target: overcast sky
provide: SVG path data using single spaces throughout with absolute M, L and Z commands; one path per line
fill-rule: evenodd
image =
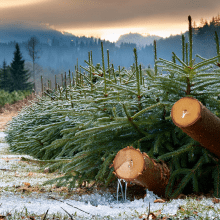
M 154 35 L 158 35 L 163 37 L 167 37 L 171 34 L 175 35 L 184 32 L 188 29 L 188 15 L 191 15 L 193 20 L 199 25 L 201 18 L 209 20 L 220 13 L 220 0 L 0 0 L 0 20 L 2 23 L 15 22 L 22 23 L 22 22 L 34 24 L 42 23 L 47 25 L 56 30 L 69 32 L 78 36 L 93 36 L 112 41 L 116 41 L 120 35 L 132 32 L 133 33 L 139 33 L 145 35 L 149 34 Z

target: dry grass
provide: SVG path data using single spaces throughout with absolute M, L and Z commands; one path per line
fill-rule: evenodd
M 0 131 L 4 131 L 8 122 L 12 120 L 13 117 L 17 116 L 18 112 L 16 111 L 9 111 L 7 112 L 1 113 L 0 116 Z
M 31 100 L 32 101 L 36 100 L 36 97 L 33 93 L 23 100 L 18 101 L 11 105 L 7 104 L 4 106 L 0 108 L 0 131 L 4 131 L 6 127 L 8 122 L 12 120 L 12 118 L 18 115 L 18 113 L 22 108 L 31 104 Z

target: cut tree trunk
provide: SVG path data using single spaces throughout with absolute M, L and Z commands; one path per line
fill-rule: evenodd
M 184 132 L 192 138 L 200 143 L 204 147 L 214 154 L 220 159 L 220 119 L 204 106 L 203 106 L 201 102 L 194 98 L 190 97 L 183 97 L 174 104 L 171 110 L 171 116 L 174 123 L 177 126 Z
M 152 159 L 145 153 L 141 153 L 139 149 L 137 149 L 128 146 L 128 147 L 123 149 L 118 152 L 114 159 L 113 163 L 114 169 L 114 173 L 119 179 L 123 179 L 128 182 L 131 182 L 135 184 L 140 185 L 150 191 L 152 191 L 159 196 L 165 197 L 165 189 L 168 183 L 170 175 L 170 171 L 167 165 L 162 161 L 158 163 L 153 159 Z

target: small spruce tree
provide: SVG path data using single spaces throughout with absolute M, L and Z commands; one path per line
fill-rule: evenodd
M 18 43 L 16 43 L 14 55 L 13 61 L 11 64 L 10 70 L 12 79 L 11 91 L 18 90 L 29 90 L 33 87 L 32 84 L 33 83 L 28 82 L 30 76 L 27 70 L 24 69 L 24 60 L 22 60 L 22 57 Z
M 3 62 L 3 68 L 1 70 L 1 77 L 0 84 L 0 88 L 6 91 L 10 91 L 11 89 L 11 79 L 10 75 L 9 66 L 7 66 L 5 59 Z

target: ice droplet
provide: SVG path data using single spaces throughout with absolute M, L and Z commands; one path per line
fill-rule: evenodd
M 184 118 L 186 114 L 190 114 L 186 111 L 188 110 L 184 110 L 183 113 L 182 118 Z

